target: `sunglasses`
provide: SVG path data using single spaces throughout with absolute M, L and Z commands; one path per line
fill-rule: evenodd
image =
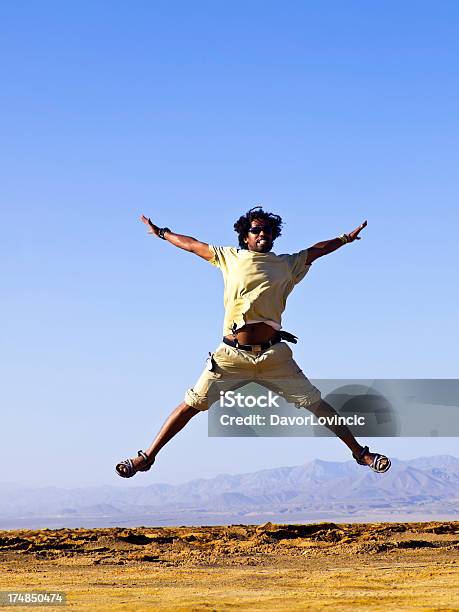
M 268 225 L 264 225 L 262 226 L 254 226 L 249 228 L 248 232 L 252 234 L 257 235 L 261 233 L 261 231 L 262 231 L 267 234 L 272 234 L 272 227 Z

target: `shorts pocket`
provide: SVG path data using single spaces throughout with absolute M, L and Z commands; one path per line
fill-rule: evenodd
M 219 367 L 217 362 L 215 358 L 215 352 L 211 353 L 209 351 L 209 355 L 206 359 L 206 368 L 207 374 L 209 378 L 216 379 L 221 378 L 221 372 L 219 371 Z

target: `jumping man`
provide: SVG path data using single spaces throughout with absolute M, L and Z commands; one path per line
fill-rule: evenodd
M 285 398 L 299 408 L 306 408 L 318 417 L 334 417 L 337 413 L 321 396 L 320 391 L 308 380 L 294 360 L 291 349 L 285 341 L 296 343 L 296 337 L 281 329 L 281 317 L 285 308 L 287 296 L 304 277 L 315 260 L 336 250 L 344 245 L 360 239 L 359 234 L 368 225 L 366 221 L 350 233 L 314 245 L 295 254 L 276 255 L 272 251 L 275 240 L 281 235 L 282 217 L 263 211 L 262 207 L 255 207 L 239 218 L 233 227 L 238 234 L 239 248 L 214 246 L 157 226 L 144 216 L 139 219 L 149 227 L 148 232 L 178 247 L 201 257 L 220 269 L 225 279 L 224 303 L 225 307 L 224 336 L 195 385 L 186 392 L 184 400 L 172 412 L 151 444 L 145 451 L 138 451 L 137 457 L 120 462 L 116 467 L 117 473 L 125 479 L 150 469 L 160 449 L 187 424 L 193 416 L 207 409 L 210 384 L 238 378 L 247 380 L 257 372 L 266 383 L 284 380 L 289 382 L 284 394 Z M 370 452 L 367 446 L 362 447 L 346 426 L 329 426 L 331 430 L 346 444 L 359 464 L 368 466 L 377 473 L 385 473 L 392 463 L 386 456 Z

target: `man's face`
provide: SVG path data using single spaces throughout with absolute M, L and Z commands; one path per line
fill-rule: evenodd
M 270 223 L 262 219 L 254 219 L 251 223 L 251 227 L 244 241 L 247 244 L 248 250 L 262 253 L 269 252 L 272 248 L 273 244 L 272 235 L 272 227 Z

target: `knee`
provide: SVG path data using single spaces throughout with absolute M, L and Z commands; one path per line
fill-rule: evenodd
M 190 405 L 185 402 L 182 402 L 181 406 L 180 404 L 181 414 L 182 414 L 190 418 L 201 412 L 200 410 Z

